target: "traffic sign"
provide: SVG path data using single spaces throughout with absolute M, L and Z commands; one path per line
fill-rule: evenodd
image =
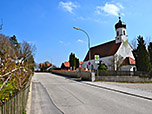
M 95 63 L 99 63 L 99 55 L 95 55 Z
M 99 60 L 99 55 L 95 55 L 95 60 Z
M 89 60 L 88 65 L 91 65 L 91 62 Z

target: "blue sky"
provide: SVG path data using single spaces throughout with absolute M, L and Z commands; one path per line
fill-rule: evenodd
M 152 37 L 152 16 L 151 14 L 152 10 L 151 3 L 152 5 L 152 0 L 99 0 L 0 0 L 0 18 L 3 18 L 3 29 L 0 33 L 2 33 L 8 36 L 16 35 L 19 42 L 24 40 L 36 45 L 37 49 L 35 59 L 37 63 L 49 61 L 56 65 L 56 66 L 60 66 L 62 62 L 68 61 L 69 54 L 72 52 L 83 61 L 88 49 L 87 41 L 87 37 L 83 32 L 72 29 L 74 25 L 75 26 L 85 30 L 89 35 L 91 39 L 91 47 L 109 41 L 114 40 L 115 34 L 114 26 L 118 20 L 118 13 L 121 13 L 122 20 L 127 24 L 127 33 L 130 41 L 139 35 L 146 37 Z

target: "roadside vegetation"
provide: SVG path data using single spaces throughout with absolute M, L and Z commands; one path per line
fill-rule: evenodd
M 140 35 L 136 38 L 138 39 L 134 39 L 131 44 L 132 44 L 134 57 L 135 57 L 136 63 L 137 71 L 149 72 L 149 75 L 152 75 L 152 41 L 151 43 L 149 38 L 148 37 L 145 41 L 142 35 L 141 37 Z
M 32 45 L 32 44 L 25 41 L 24 41 L 21 43 L 18 42 L 15 35 L 11 37 L 8 37 L 2 34 L 0 34 L 0 105 L 1 105 L 5 102 L 11 97 L 19 91 L 23 89 L 27 83 L 29 78 L 34 70 L 35 63 L 34 60 L 34 53 L 36 49 L 36 47 Z

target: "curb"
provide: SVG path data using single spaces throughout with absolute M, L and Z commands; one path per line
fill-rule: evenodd
M 113 89 L 106 87 L 101 86 L 93 84 L 83 82 L 83 83 L 91 86 L 98 87 L 103 89 L 112 91 L 125 94 L 128 95 L 134 96 L 140 98 L 147 99 L 145 100 L 150 100 L 151 102 L 152 98 L 140 95 L 127 92 L 118 90 L 117 89 Z

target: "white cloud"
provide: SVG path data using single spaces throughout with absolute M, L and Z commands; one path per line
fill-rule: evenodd
M 59 43 L 63 44 L 64 42 L 63 41 L 59 41 Z
M 122 9 L 124 9 L 124 6 L 122 4 L 118 3 L 117 2 L 117 6 Z
M 79 7 L 79 6 L 70 1 L 68 2 L 63 2 L 62 0 L 59 4 L 59 6 L 63 8 L 65 10 L 73 14 L 73 9 Z
M 84 43 L 84 41 L 79 39 L 76 41 L 79 43 Z
M 106 3 L 104 6 L 97 6 L 96 9 L 96 13 L 102 15 L 100 14 L 104 14 L 111 15 L 118 16 L 118 13 L 120 13 L 120 10 L 125 8 L 123 6 L 123 5 L 119 3 L 115 4 Z M 122 13 L 123 15 L 125 14 L 123 13 Z

